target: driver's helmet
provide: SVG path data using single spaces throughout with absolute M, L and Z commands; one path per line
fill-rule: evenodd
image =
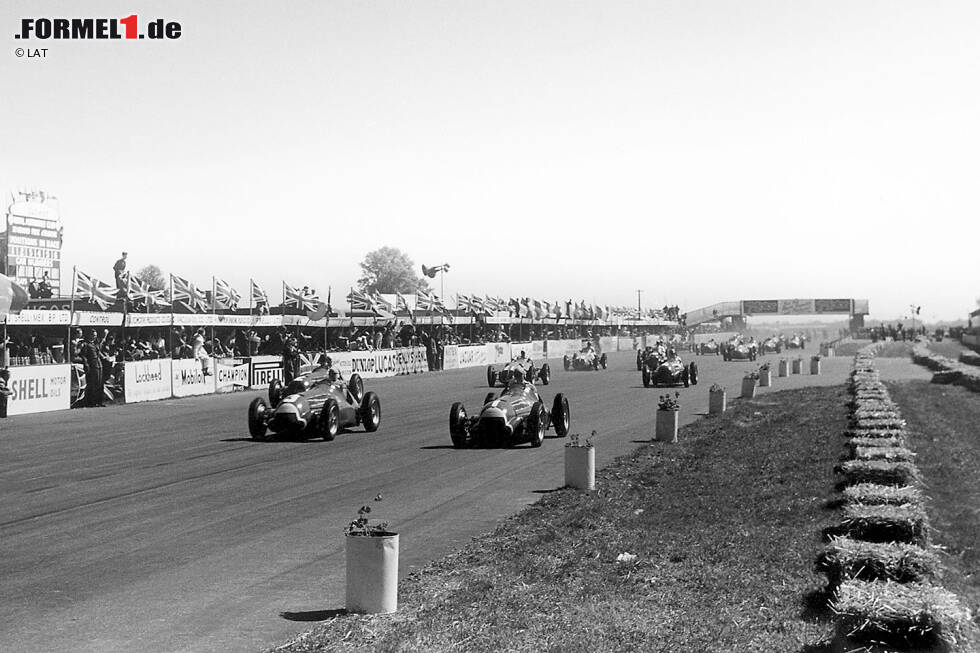
M 667 353 L 670 358 L 676 358 L 677 355 L 675 350 L 673 349 L 675 348 L 671 348 L 669 349 L 668 349 Z
M 327 377 L 328 381 L 332 383 L 337 381 L 339 379 L 339 375 L 336 369 L 330 368 L 327 372 Z
M 521 350 L 519 356 L 520 359 L 525 359 L 527 358 L 526 353 L 524 350 Z
M 293 394 L 301 394 L 309 390 L 310 386 L 309 380 L 305 377 L 297 377 L 289 383 L 286 389 L 286 394 L 292 395 Z

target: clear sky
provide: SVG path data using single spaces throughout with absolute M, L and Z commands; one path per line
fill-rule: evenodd
M 980 294 L 980 3 L 973 1 L 655 1 L 411 0 L 251 2 L 57 2 L 4 0 L 0 13 L 0 189 L 40 188 L 59 196 L 65 228 L 64 265 L 108 278 L 120 250 L 128 250 L 131 270 L 152 263 L 208 287 L 213 273 L 245 292 L 252 276 L 276 298 L 281 282 L 344 290 L 356 280 L 363 254 L 384 244 L 402 248 L 419 264 L 451 263 L 445 291 L 634 305 L 639 288 L 645 305 L 679 304 L 686 309 L 740 298 L 867 297 L 875 318 L 899 317 L 915 302 L 925 318 L 964 318 Z M 25 41 L 12 38 L 24 17 L 126 17 L 179 20 L 184 33 L 178 41 Z M 15 47 L 48 47 L 45 58 L 16 58 Z

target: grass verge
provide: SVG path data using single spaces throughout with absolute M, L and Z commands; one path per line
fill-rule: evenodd
M 753 401 L 737 401 L 728 413 L 682 428 L 680 444 L 645 446 L 598 472 L 596 492 L 556 491 L 454 554 L 433 563 L 400 583 L 400 611 L 392 615 L 340 615 L 276 650 L 291 653 L 331 651 L 684 651 L 798 651 L 827 636 L 829 625 L 805 606 L 803 598 L 825 584 L 811 563 L 822 548 L 817 534 L 835 523 L 837 515 L 825 507 L 829 475 L 838 456 L 841 431 L 845 428 L 847 395 L 842 386 L 778 392 Z
M 917 454 L 916 463 L 928 485 L 926 508 L 930 518 L 933 542 L 942 547 L 944 567 L 943 586 L 952 591 L 973 611 L 975 625 L 980 626 L 980 507 L 980 433 L 980 396 L 962 387 L 937 385 L 922 381 L 887 384 L 893 399 L 898 403 L 909 426 L 908 444 Z M 980 650 L 980 641 L 974 641 L 974 650 Z

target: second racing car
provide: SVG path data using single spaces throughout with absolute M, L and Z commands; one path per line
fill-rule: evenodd
M 692 362 L 688 365 L 684 365 L 681 358 L 671 349 L 662 359 L 654 355 L 644 359 L 641 372 L 644 387 L 672 385 L 682 384 L 686 387 L 698 384 L 698 369 L 696 363 Z
M 574 353 L 572 356 L 566 355 L 563 356 L 563 364 L 564 370 L 595 370 L 607 368 L 607 357 L 605 353 L 599 355 L 593 347 L 590 341 L 584 341 L 584 345 L 579 352 Z
M 487 369 L 487 379 L 489 387 L 494 387 L 501 383 L 505 388 L 511 380 L 525 380 L 533 383 L 540 380 L 544 386 L 550 384 L 551 374 L 549 363 L 544 363 L 539 369 L 533 363 L 522 350 L 520 355 L 498 371 L 492 364 Z

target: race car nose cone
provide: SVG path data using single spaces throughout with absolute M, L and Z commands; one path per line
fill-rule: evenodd
M 286 431 L 304 428 L 306 424 L 306 420 L 302 418 L 299 411 L 296 406 L 290 403 L 284 403 L 277 407 L 269 423 L 270 429 L 276 432 Z
M 483 409 L 482 417 L 489 419 L 495 419 L 506 420 L 506 413 L 502 409 L 495 407 L 491 406 Z

